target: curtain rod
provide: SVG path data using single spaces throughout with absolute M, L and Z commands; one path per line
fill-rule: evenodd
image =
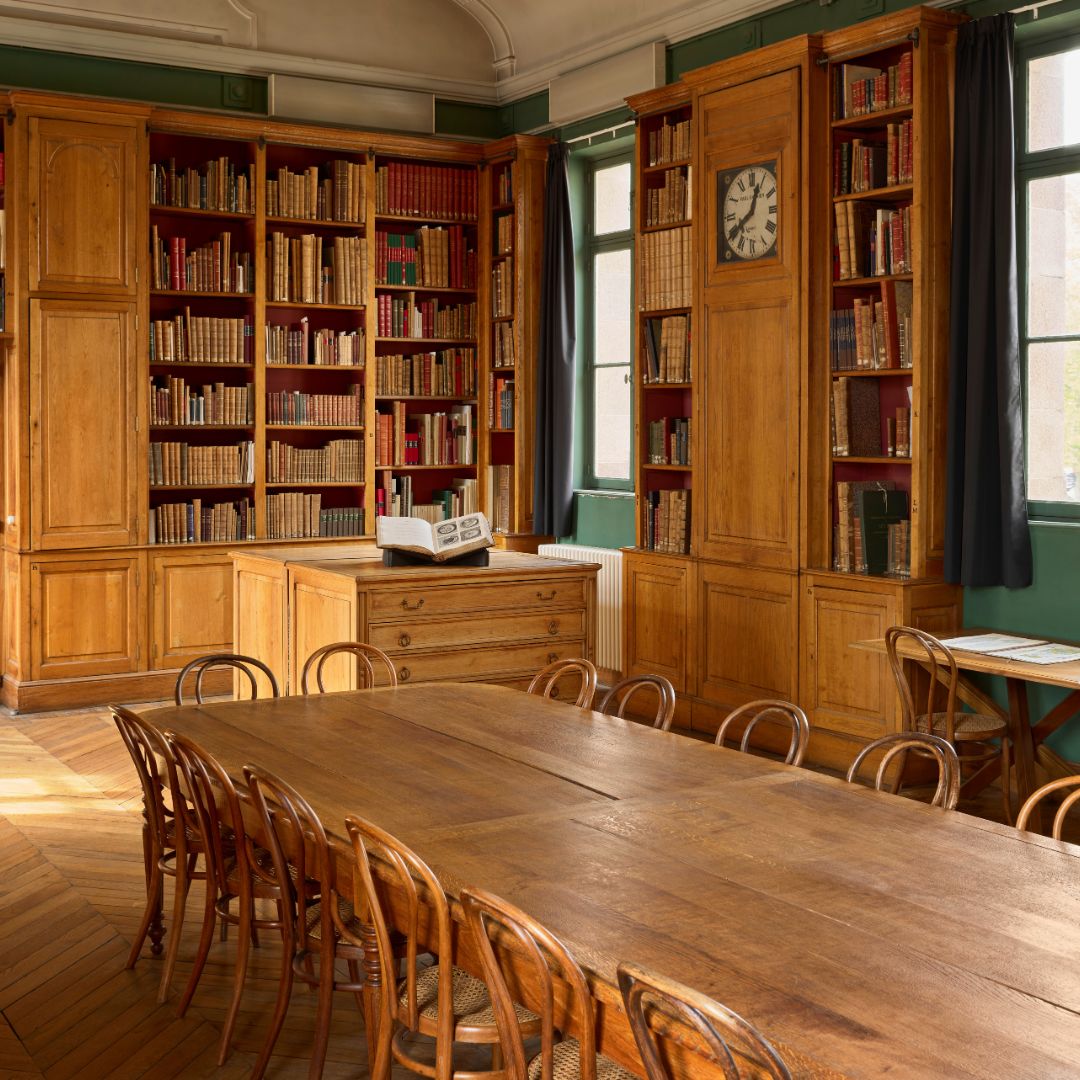
M 1031 11 L 1033 21 L 1037 21 L 1038 17 L 1038 13 L 1041 8 L 1054 5 L 1062 1 L 1060 0 L 1037 0 L 1039 1 L 1009 10 L 1011 14 L 1021 14 Z
M 565 141 L 568 145 L 615 133 L 626 128 L 635 126 L 635 121 L 627 121 L 620 124 L 599 130 L 595 132 L 573 138 Z

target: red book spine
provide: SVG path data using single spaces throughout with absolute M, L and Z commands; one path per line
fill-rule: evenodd
M 181 290 L 180 238 L 172 236 L 169 240 L 169 288 L 173 290 Z

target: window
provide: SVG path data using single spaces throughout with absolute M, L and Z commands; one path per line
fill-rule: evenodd
M 1018 174 L 1020 257 L 1023 270 L 1020 318 L 1021 358 L 1026 370 L 1027 470 L 1028 497 L 1035 517 L 1080 517 L 1080 246 L 1080 39 L 1058 39 L 1026 47 L 1020 54 L 1021 115 L 1019 119 Z
M 582 360 L 584 422 L 583 478 L 588 487 L 632 489 L 632 353 L 632 169 L 629 155 L 590 162 L 586 178 L 585 273 Z

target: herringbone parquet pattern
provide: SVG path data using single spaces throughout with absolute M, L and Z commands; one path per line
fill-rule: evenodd
M 202 910 L 201 885 L 190 895 L 181 955 L 168 1004 L 155 1004 L 161 960 L 150 956 L 148 943 L 133 972 L 123 967 L 145 900 L 141 848 L 141 797 L 132 765 L 105 709 L 17 718 L 0 711 L 0 1078 L 96 1078 L 246 1077 L 259 1049 L 276 989 L 281 944 L 268 935 L 253 955 L 231 1057 L 222 1069 L 216 1067 L 217 1045 L 231 984 L 233 940 L 215 943 L 192 1006 L 184 1020 L 175 1016 L 176 1001 L 188 977 Z M 298 985 L 267 1076 L 274 1078 L 307 1077 L 315 996 Z M 337 995 L 326 1075 L 328 1079 L 367 1076 L 365 1047 L 359 1011 L 350 995 Z

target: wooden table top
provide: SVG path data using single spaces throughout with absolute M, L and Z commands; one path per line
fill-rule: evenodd
M 902 1077 L 1039 1080 L 1080 1077 L 1080 848 L 844 783 L 832 778 L 489 685 L 435 683 L 371 691 L 157 710 L 150 720 L 199 740 L 235 776 L 249 760 L 277 771 L 306 795 L 330 831 L 342 835 L 345 813 L 366 815 L 409 843 L 435 868 L 452 896 L 466 883 L 483 885 L 522 906 L 566 941 L 593 977 L 600 1002 L 616 1001 L 615 967 L 631 959 L 695 986 L 740 1012 L 793 1055 L 796 1076 Z

